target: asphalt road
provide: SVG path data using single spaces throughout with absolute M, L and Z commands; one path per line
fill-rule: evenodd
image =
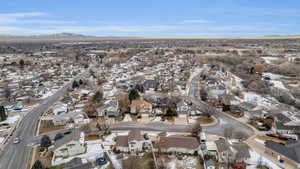
M 31 140 L 34 136 L 37 124 L 42 113 L 49 108 L 64 95 L 71 86 L 73 81 L 67 84 L 59 90 L 53 95 L 49 97 L 43 101 L 36 107 L 32 110 L 26 114 L 19 124 L 16 130 L 13 134 L 12 138 L 19 137 L 21 141 L 19 144 L 14 144 L 11 138 L 2 151 L 0 151 L 0 169 L 23 169 L 26 167 L 28 158 L 29 158 L 29 153 L 31 148 L 28 144 L 29 140 Z M 89 71 L 87 71 L 74 78 L 79 79 L 84 75 Z
M 241 132 L 247 135 L 248 136 L 254 135 L 254 131 L 248 126 L 240 122 L 225 115 L 221 112 L 219 111 L 215 108 L 207 104 L 201 100 L 200 99 L 200 94 L 199 85 L 200 77 L 198 73 L 191 81 L 188 95 L 190 98 L 193 104 L 198 106 L 201 111 L 206 112 L 210 112 L 211 114 L 212 115 L 218 119 L 218 123 L 216 125 L 212 126 L 207 126 L 203 127 L 203 130 L 208 133 L 224 136 L 224 129 L 229 128 L 236 132 Z
M 198 107 L 200 111 L 206 112 L 210 112 L 218 121 L 215 125 L 209 126 L 203 126 L 202 129 L 207 133 L 222 136 L 224 136 L 224 129 L 228 128 L 233 130 L 231 131 L 233 132 L 241 132 L 246 135 L 250 136 L 254 134 L 254 131 L 248 126 L 240 122 L 225 115 L 221 112 L 220 112 L 215 108 L 211 106 L 200 100 L 200 94 L 199 90 L 198 85 L 200 78 L 199 74 L 192 78 L 189 89 L 188 97 L 191 99 L 192 103 Z M 126 123 L 124 124 L 119 124 L 111 126 L 112 131 L 113 130 L 125 130 L 138 129 L 146 131 L 156 131 L 177 132 L 190 132 L 191 130 L 191 126 L 183 125 L 179 125 L 157 124 L 136 124 Z M 232 137 L 235 137 L 234 133 Z

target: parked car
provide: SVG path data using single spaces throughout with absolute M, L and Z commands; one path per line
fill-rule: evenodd
M 71 133 L 71 131 L 66 131 L 68 132 L 64 132 L 64 135 L 67 135 Z
M 13 140 L 13 143 L 16 144 L 20 143 L 20 141 L 19 137 L 15 137 Z
M 54 141 L 56 141 L 64 137 L 64 134 L 60 133 L 57 133 L 55 136 Z

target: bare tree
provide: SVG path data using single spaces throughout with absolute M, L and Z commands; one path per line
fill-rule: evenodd
M 10 88 L 7 86 L 5 86 L 4 91 L 4 95 L 7 100 L 8 98 L 8 101 L 10 101 L 12 93 Z
M 228 139 L 232 138 L 234 132 L 234 128 L 232 127 L 227 127 L 225 128 L 224 129 L 224 136 L 227 140 Z
M 233 137 L 240 140 L 243 140 L 248 138 L 248 136 L 245 132 L 239 131 L 237 131 L 233 133 Z
M 192 131 L 191 131 L 193 136 L 198 136 L 198 135 L 202 130 L 202 129 L 201 125 L 199 121 L 198 121 L 194 123 L 192 127 Z
M 108 123 L 107 125 L 106 119 L 100 119 L 102 120 L 98 121 L 96 127 L 97 127 L 101 134 L 99 135 L 104 135 L 109 134 L 110 130 L 110 127 Z

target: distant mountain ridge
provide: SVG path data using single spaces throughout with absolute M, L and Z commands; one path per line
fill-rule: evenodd
M 98 36 L 86 35 L 71 33 L 59 33 L 55 34 L 35 35 L 12 35 L 0 34 L 0 42 L 30 42 L 32 41 L 37 42 L 42 41 L 40 42 L 47 41 L 93 41 L 100 40 L 119 39 L 285 39 L 300 38 L 300 34 L 292 35 L 269 35 L 261 36 L 245 37 L 220 37 L 198 36 Z
M 92 37 L 94 36 L 80 35 L 82 34 L 66 33 L 60 33 L 56 34 L 52 34 L 38 35 L 18 35 L 0 34 L 0 38 L 3 37 L 11 37 L 26 38 L 31 38 L 46 37 Z

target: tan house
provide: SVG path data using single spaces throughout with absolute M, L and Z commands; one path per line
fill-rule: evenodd
M 200 146 L 199 142 L 196 137 L 180 136 L 159 136 L 157 141 L 154 146 L 156 151 L 157 151 L 165 153 L 178 153 L 193 154 L 196 152 L 198 152 Z
M 130 106 L 130 110 L 132 114 L 135 114 L 148 112 L 148 113 L 152 112 L 152 105 L 148 102 L 141 98 L 142 99 L 133 100 Z
M 242 162 L 250 158 L 250 153 L 248 147 L 244 145 L 237 143 L 229 143 L 226 139 L 220 138 L 220 139 L 215 141 L 216 146 L 217 148 L 218 160 L 221 162 Z
M 122 152 L 128 152 L 132 154 L 138 154 L 148 149 L 149 147 L 148 141 L 144 139 L 145 138 L 141 135 L 141 131 L 137 129 L 133 129 L 135 130 L 131 130 L 127 136 L 117 136 L 116 139 L 116 149 Z

